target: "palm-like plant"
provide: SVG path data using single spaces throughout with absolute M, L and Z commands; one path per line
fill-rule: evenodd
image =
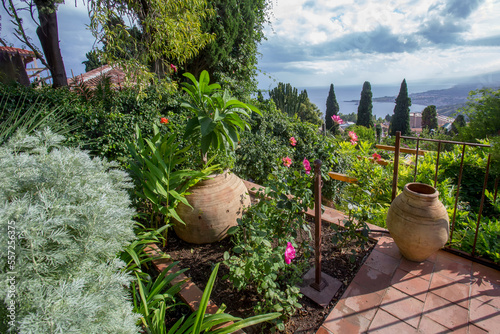
M 162 213 L 166 219 L 165 223 L 168 223 L 170 217 L 174 218 L 178 221 L 182 223 L 182 219 L 177 215 L 175 209 L 179 203 L 183 203 L 188 206 L 191 206 L 184 197 L 187 193 L 188 189 L 214 171 L 217 166 L 211 166 L 200 171 L 184 170 L 176 170 L 176 166 L 180 165 L 188 158 L 185 154 L 190 148 L 179 149 L 179 144 L 175 142 L 176 137 L 175 134 L 168 134 L 162 135 L 157 127 L 154 125 L 154 137 L 151 139 L 143 138 L 140 129 L 136 125 L 136 142 L 127 144 L 132 157 L 130 164 L 132 175 L 139 184 L 137 195 L 142 198 L 151 202 L 153 206 L 153 213 Z M 155 218 L 152 215 L 151 222 Z
M 184 138 L 195 138 L 200 140 L 201 150 L 201 156 L 203 165 L 207 165 L 207 153 L 211 147 L 216 151 L 223 152 L 227 152 L 230 148 L 235 149 L 239 139 L 239 132 L 250 128 L 247 118 L 249 118 L 252 112 L 262 115 L 260 111 L 255 107 L 249 104 L 244 103 L 231 97 L 228 91 L 222 90 L 219 84 L 210 84 L 210 78 L 207 71 L 203 71 L 200 75 L 199 81 L 190 73 L 183 74 L 193 83 L 183 82 L 183 90 L 189 95 L 189 100 L 182 103 L 181 106 L 186 108 L 194 113 L 194 117 L 190 119 L 186 127 Z

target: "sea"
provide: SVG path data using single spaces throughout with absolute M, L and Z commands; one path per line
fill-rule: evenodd
M 357 113 L 358 105 L 362 89 L 362 85 L 356 86 L 334 86 L 334 90 L 337 101 L 339 104 L 339 112 L 343 114 Z M 299 92 L 306 90 L 310 101 L 318 107 L 324 116 L 326 109 L 326 102 L 329 92 L 329 86 L 323 87 L 297 87 Z M 395 99 L 399 93 L 400 85 L 377 85 L 371 84 L 372 95 L 373 94 L 372 98 L 391 96 Z M 373 108 L 372 113 L 378 118 L 383 118 L 388 114 L 392 116 L 394 111 L 395 101 L 393 103 L 387 102 L 372 102 Z M 446 89 L 452 87 L 452 84 L 422 84 L 412 85 L 408 82 L 408 94 L 425 92 L 432 90 Z M 410 108 L 410 112 L 421 112 L 427 106 L 423 105 L 413 104 Z

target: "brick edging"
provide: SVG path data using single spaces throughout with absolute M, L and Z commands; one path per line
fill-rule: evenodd
M 185 282 L 181 286 L 180 292 L 178 293 L 183 302 L 189 305 L 190 309 L 194 312 L 198 310 L 203 293 L 191 280 L 183 272 L 174 279 L 170 283 L 172 286 L 180 282 Z M 159 259 L 152 260 L 153 265 L 158 272 L 163 272 L 166 268 L 174 262 L 170 259 L 161 258 Z M 144 251 L 151 257 L 160 257 L 163 253 L 156 244 L 148 244 Z M 217 312 L 218 308 L 214 302 L 210 300 L 207 307 L 207 314 L 214 314 Z M 168 274 L 172 274 L 181 270 L 176 264 L 169 270 Z
M 192 280 L 183 273 L 181 273 L 170 282 L 171 287 L 172 286 L 180 282 L 185 282 L 181 285 L 181 289 L 178 294 L 183 302 L 189 306 L 192 312 L 198 311 L 203 294 L 203 291 L 196 286 Z M 175 261 L 165 258 L 153 259 L 152 263 L 156 270 L 161 273 L 170 265 Z M 146 254 L 150 257 L 160 257 L 163 253 L 156 244 L 148 244 L 145 249 Z M 216 314 L 219 308 L 212 300 L 209 300 L 207 305 L 206 314 Z M 176 264 L 167 273 L 167 275 L 175 273 L 181 270 Z M 228 322 L 213 328 L 221 328 L 233 324 L 233 322 Z M 241 334 L 245 334 L 243 330 L 238 330 L 233 333 Z

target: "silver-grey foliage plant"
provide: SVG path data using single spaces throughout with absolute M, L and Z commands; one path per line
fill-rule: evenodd
M 125 264 L 115 257 L 134 238 L 132 218 L 134 214 L 126 189 L 132 186 L 125 172 L 118 170 L 113 164 L 98 158 L 93 159 L 86 153 L 79 150 L 58 146 L 63 138 L 46 129 L 29 136 L 18 133 L 6 144 L 0 147 L 0 284 L 0 312 L 1 316 L 0 333 L 7 326 L 12 332 L 31 333 L 138 333 L 136 323 L 138 316 L 132 312 L 132 306 L 126 287 L 131 283 L 131 277 L 122 270 Z M 15 231 L 15 261 L 9 263 L 7 250 L 13 235 L 10 231 Z M 15 303 L 14 318 L 7 308 L 13 299 Z

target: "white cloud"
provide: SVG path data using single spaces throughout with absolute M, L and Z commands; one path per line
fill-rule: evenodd
M 259 63 L 264 72 L 272 75 L 276 81 L 288 82 L 298 87 L 328 85 L 334 80 L 337 85 L 361 84 L 366 79 L 388 84 L 399 82 L 404 78 L 415 80 L 455 78 L 500 70 L 500 61 L 496 55 L 500 50 L 500 0 L 476 0 L 465 3 L 455 0 L 409 0 L 361 1 L 295 0 L 289 2 L 279 1 L 274 9 L 273 29 L 275 33 L 259 48 L 264 55 Z M 263 81 L 261 87 L 266 88 L 272 81 L 260 75 Z

